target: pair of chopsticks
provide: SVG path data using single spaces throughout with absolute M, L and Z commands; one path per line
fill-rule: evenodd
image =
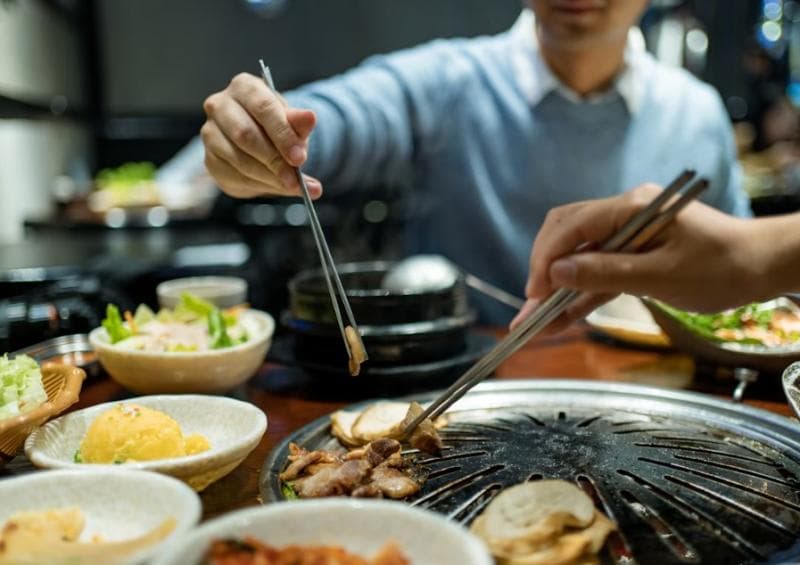
M 328 291 L 340 332 L 352 367 L 352 361 L 356 358 L 367 360 L 367 354 L 356 322 L 325 237 L 300 167 L 294 167 L 295 174 L 301 189 L 301 194 L 309 219 Z M 270 69 L 265 64 L 263 60 L 259 59 L 263 78 L 270 90 L 277 93 Z M 348 338 L 339 304 L 339 299 L 344 307 L 349 324 L 353 328 L 352 338 Z M 360 349 L 360 355 L 354 356 L 353 345 Z M 352 344 L 350 339 L 358 340 L 356 344 Z
M 578 291 L 561 288 L 554 292 L 533 311 L 530 315 L 433 402 L 428 406 L 426 410 L 405 427 L 404 434 L 408 435 L 426 418 L 436 419 L 469 390 L 488 376 L 504 361 L 557 318 L 580 295 Z M 603 252 L 634 252 L 662 231 L 684 207 L 708 187 L 708 180 L 701 178 L 692 183 L 696 172 L 688 170 L 682 173 L 642 210 L 630 218 L 599 250 Z

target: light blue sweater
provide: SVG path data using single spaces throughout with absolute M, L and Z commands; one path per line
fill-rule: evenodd
M 434 198 L 437 206 L 433 216 L 409 226 L 410 252 L 441 253 L 474 274 L 519 295 L 523 292 L 532 242 L 549 208 L 574 201 L 614 195 L 645 182 L 667 183 L 683 169 L 693 167 L 712 181 L 704 201 L 735 215 L 750 215 L 748 202 L 741 189 L 730 124 L 717 92 L 681 70 L 666 68 L 647 55 L 642 69 L 646 84 L 638 110 L 632 114 L 618 93 L 599 103 L 574 103 L 555 90 L 531 107 L 523 94 L 510 63 L 510 32 L 496 36 L 464 40 L 440 40 L 402 52 L 372 58 L 344 75 L 311 84 L 287 94 L 290 105 L 314 109 L 318 119 L 305 170 L 330 186 L 355 187 L 402 184 Z M 477 299 L 484 322 L 506 323 L 513 313 L 508 307 Z

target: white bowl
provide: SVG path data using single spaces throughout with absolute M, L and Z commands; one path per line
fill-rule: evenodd
M 238 277 L 212 276 L 203 276 L 201 277 L 189 277 L 169 280 L 159 284 L 156 288 L 159 303 L 162 308 L 174 308 L 178 303 L 182 293 L 188 292 L 207 300 L 222 308 L 232 307 L 246 302 L 248 287 L 247 281 Z
M 492 565 L 493 561 L 482 541 L 472 535 L 464 528 L 433 512 L 412 507 L 402 502 L 336 498 L 278 503 L 269 506 L 238 511 L 208 522 L 171 544 L 153 563 L 160 565 L 193 565 L 199 563 L 213 539 L 251 535 L 270 545 L 281 547 L 291 544 L 312 545 L 337 545 L 366 558 L 371 556 L 389 541 L 393 541 L 413 564 L 428 565 Z
M 64 470 L 33 473 L 0 481 L 0 526 L 12 515 L 20 511 L 43 510 L 68 507 L 79 507 L 86 521 L 80 540 L 88 541 L 95 535 L 101 536 L 104 541 L 120 541 L 140 536 L 158 526 L 166 519 L 173 517 L 177 522 L 174 530 L 163 540 L 130 556 L 127 562 L 138 562 L 148 557 L 174 538 L 183 535 L 200 520 L 201 504 L 198 495 L 180 481 L 154 473 L 100 469 L 84 469 L 80 471 Z
M 51 421 L 32 433 L 25 442 L 25 453 L 36 466 L 47 468 L 89 469 L 93 468 L 150 470 L 173 476 L 186 482 L 199 492 L 237 467 L 258 444 L 267 428 L 267 419 L 263 411 L 251 404 L 225 397 L 194 395 L 163 395 L 133 398 L 125 401 L 105 403 L 71 413 Z M 134 403 L 164 412 L 177 421 L 184 435 L 197 433 L 206 437 L 211 445 L 210 450 L 189 456 L 142 462 L 119 464 L 91 464 L 74 462 L 74 456 L 90 425 L 97 416 L 121 402 Z
M 106 330 L 101 327 L 94 329 L 89 336 L 90 343 L 97 354 L 100 363 L 113 379 L 128 389 L 139 394 L 184 393 L 214 393 L 227 391 L 241 384 L 253 375 L 262 364 L 271 342 L 275 327 L 274 319 L 268 313 L 255 310 L 245 310 L 239 314 L 239 322 L 246 328 L 249 338 L 247 342 L 228 348 L 204 351 L 182 352 L 159 352 L 128 350 L 111 344 Z

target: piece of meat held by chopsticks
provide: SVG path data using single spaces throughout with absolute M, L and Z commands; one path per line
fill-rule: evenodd
M 361 365 L 366 359 L 366 354 L 361 340 L 356 331 L 353 327 L 349 325 L 345 327 L 345 334 L 350 350 L 350 355 L 348 365 L 351 376 L 359 376 Z

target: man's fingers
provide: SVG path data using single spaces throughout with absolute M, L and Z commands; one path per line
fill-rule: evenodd
M 246 176 L 241 173 L 226 161 L 207 148 L 205 158 L 206 168 L 219 185 L 225 189 L 226 193 L 237 198 L 251 198 L 264 195 L 276 193 L 276 189 Z
M 298 135 L 288 120 L 286 110 L 278 95 L 271 90 L 262 80 L 252 75 L 241 73 L 232 80 L 230 88 L 233 98 L 239 102 L 263 129 L 278 151 L 288 163 L 297 166 L 305 161 L 307 153 L 305 142 Z
M 270 183 L 274 178 L 274 174 L 260 161 L 240 149 L 227 138 L 214 121 L 207 121 L 201 129 L 201 135 L 207 150 L 211 152 L 232 166 L 244 176 L 262 183 Z
M 647 290 L 658 286 L 658 282 L 662 279 L 665 266 L 663 257 L 656 253 L 639 254 L 617 253 L 581 253 L 557 260 L 549 268 L 549 278 L 554 286 L 600 293 L 628 293 L 636 295 L 652 293 Z
M 305 142 L 313 130 L 316 124 L 316 116 L 314 112 L 310 110 L 290 108 L 286 110 L 287 118 L 289 122 L 299 137 Z

